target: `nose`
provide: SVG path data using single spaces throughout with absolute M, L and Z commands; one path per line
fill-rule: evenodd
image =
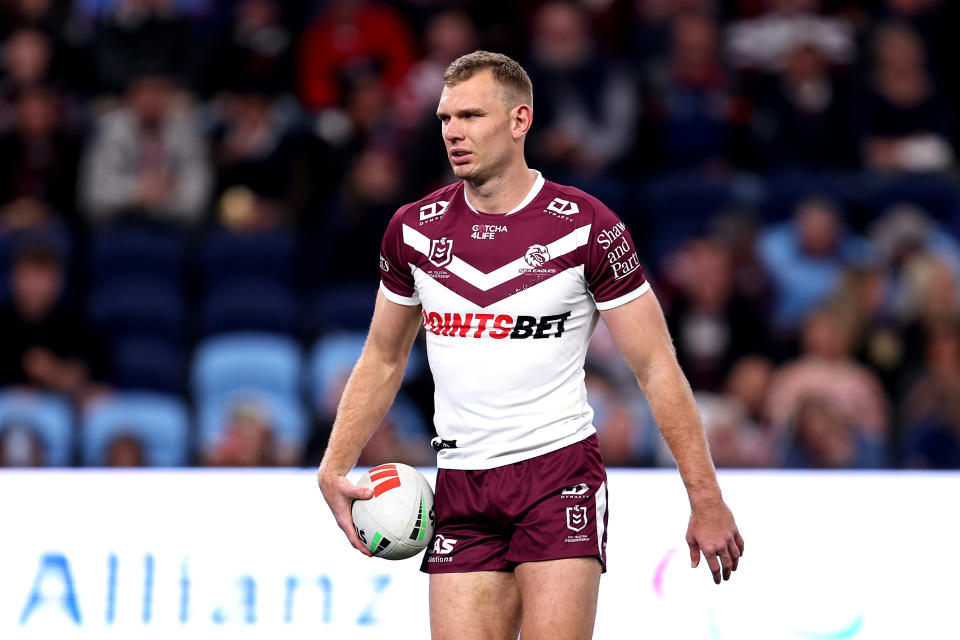
M 450 118 L 444 127 L 443 135 L 446 141 L 453 143 L 463 139 L 463 131 L 455 118 Z

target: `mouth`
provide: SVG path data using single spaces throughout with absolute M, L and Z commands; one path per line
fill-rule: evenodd
M 454 164 L 459 165 L 466 164 L 472 157 L 472 152 L 456 149 L 458 150 L 451 150 L 450 154 L 451 160 Z

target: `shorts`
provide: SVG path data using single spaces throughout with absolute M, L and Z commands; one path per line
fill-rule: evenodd
M 436 528 L 434 538 L 422 561 L 421 571 L 432 574 L 484 571 L 512 571 L 519 563 L 577 557 L 596 557 L 606 572 L 607 492 L 606 475 L 596 434 L 582 441 L 543 455 L 516 463 L 485 470 L 438 469 L 435 499 Z

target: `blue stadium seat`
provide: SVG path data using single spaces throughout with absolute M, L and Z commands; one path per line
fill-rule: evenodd
M 200 401 L 242 389 L 252 389 L 295 398 L 300 390 L 302 366 L 302 356 L 297 342 L 288 336 L 264 333 L 235 333 L 207 338 L 196 349 L 191 369 L 191 388 L 195 399 Z
M 294 334 L 299 328 L 299 306 L 297 297 L 291 289 L 281 284 L 260 279 L 246 280 L 234 280 L 210 289 L 205 297 L 203 309 L 203 327 L 206 333 L 221 333 L 235 331 L 267 331 Z
M 911 175 L 904 177 L 893 177 L 885 176 L 868 181 L 866 185 L 867 203 L 874 216 L 878 216 L 891 206 L 903 203 L 914 204 L 924 210 L 947 227 L 956 237 L 960 238 L 960 189 L 953 178 L 939 175 Z
M 187 409 L 181 399 L 172 395 L 152 393 L 120 392 L 96 404 L 86 411 L 83 422 L 82 441 L 82 460 L 86 466 L 103 466 L 106 462 L 107 449 L 112 441 L 119 436 L 131 435 L 140 439 L 144 444 L 145 464 L 149 466 L 166 467 L 186 466 L 189 462 L 190 433 Z
M 370 324 L 377 295 L 377 285 L 368 283 L 319 289 L 314 296 L 309 308 L 309 328 L 313 331 L 323 333 L 343 331 L 366 331 Z
M 73 452 L 72 412 L 70 404 L 64 397 L 52 393 L 15 390 L 0 391 L 0 430 L 15 421 L 23 421 L 35 430 L 45 445 L 45 459 L 48 466 L 62 467 L 70 465 Z
M 148 390 L 182 393 L 185 385 L 185 359 L 183 347 L 179 341 L 146 334 L 132 334 L 118 337 L 111 347 L 113 379 L 115 386 L 125 389 Z
M 366 338 L 366 332 L 355 331 L 330 334 L 319 339 L 311 349 L 308 358 L 308 370 L 306 379 L 308 396 L 315 407 L 318 401 L 327 396 L 331 391 L 331 387 L 343 376 L 348 375 L 359 358 Z M 421 344 L 417 342 L 413 346 L 405 371 L 405 379 L 419 375 L 425 365 L 426 357 Z
M 172 283 L 179 283 L 186 249 L 185 241 L 178 231 L 170 229 L 142 228 L 129 227 L 113 228 L 97 229 L 92 239 L 90 260 L 93 280 L 101 283 L 119 277 L 135 275 L 148 276 L 166 280 Z
M 94 288 L 89 297 L 87 309 L 89 321 L 97 328 L 115 334 L 128 332 L 151 333 L 177 339 L 183 332 L 185 311 L 183 299 L 178 286 L 162 278 L 132 276 L 115 280 Z
M 262 391 L 237 391 L 207 398 L 198 404 L 197 420 L 199 431 L 199 445 L 201 450 L 208 451 L 214 447 L 222 435 L 227 424 L 231 408 L 240 402 L 252 402 L 261 406 L 269 417 L 274 428 L 277 443 L 285 447 L 295 450 L 301 449 L 305 446 L 309 431 L 309 423 L 306 414 L 297 397 Z
M 286 230 L 281 230 L 247 234 L 238 234 L 221 229 L 213 232 L 206 239 L 204 250 L 204 266 L 206 274 L 206 281 L 209 286 L 218 285 L 239 278 L 259 278 L 281 283 L 292 284 L 295 272 L 296 244 L 294 234 Z
M 710 179 L 697 175 L 677 175 L 660 178 L 650 184 L 643 197 L 651 222 L 651 237 L 647 238 L 648 261 L 658 264 L 671 251 L 677 248 L 687 238 L 695 234 L 703 233 L 714 216 L 736 202 L 732 183 Z
M 854 181 L 847 177 L 819 172 L 810 172 L 793 171 L 778 173 L 767 178 L 762 208 L 764 221 L 778 221 L 790 219 L 797 205 L 804 200 L 811 197 L 826 197 L 834 201 L 845 211 L 856 198 Z

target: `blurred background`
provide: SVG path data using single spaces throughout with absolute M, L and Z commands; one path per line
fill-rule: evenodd
M 717 466 L 765 468 L 960 468 L 960 183 L 957 176 L 960 104 L 958 6 L 946 0 L 599 0 L 563 1 L 441 0 L 282 2 L 278 0 L 0 0 L 0 466 L 308 466 L 319 462 L 345 379 L 360 352 L 378 284 L 378 247 L 387 221 L 398 207 L 452 181 L 434 114 L 446 64 L 477 47 L 509 53 L 527 67 L 535 88 L 535 123 L 527 144 L 528 162 L 552 181 L 575 185 L 601 198 L 627 222 L 667 316 L 682 365 L 694 387 Z M 601 322 L 591 345 L 586 378 L 606 461 L 627 467 L 671 465 L 644 399 Z M 359 460 L 362 466 L 392 460 L 431 466 L 432 383 L 419 339 L 397 401 Z

